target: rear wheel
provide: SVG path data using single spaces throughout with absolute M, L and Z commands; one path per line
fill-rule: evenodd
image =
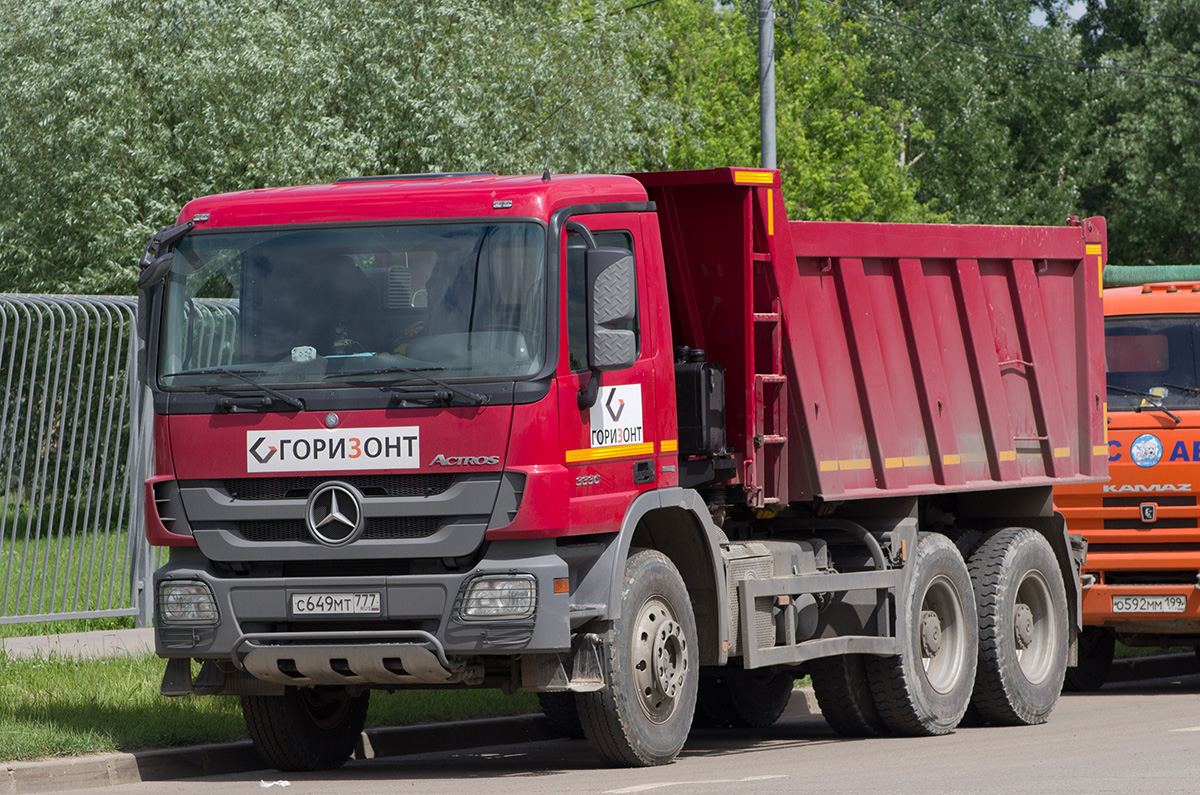
M 1068 691 L 1086 692 L 1100 689 L 1108 678 L 1115 652 L 1115 635 L 1109 630 L 1099 627 L 1088 626 L 1083 628 L 1078 640 L 1078 665 L 1066 669 L 1064 689 Z
M 241 700 L 244 718 L 255 748 L 267 763 L 283 771 L 306 771 L 325 770 L 339 767 L 349 759 L 357 746 L 365 723 L 370 691 L 353 696 L 343 687 L 319 687 L 301 688 L 287 687 L 283 696 L 243 696 Z
M 910 586 L 897 609 L 904 612 L 909 628 L 898 655 L 884 658 L 867 657 L 866 664 L 872 694 L 882 721 L 895 733 L 905 735 L 935 735 L 949 733 L 959 724 L 969 704 L 974 683 L 978 644 L 976 611 L 969 572 L 958 549 L 945 535 L 923 532 L 908 560 L 911 567 Z
M 851 737 L 871 737 L 886 734 L 887 728 L 876 707 L 867 679 L 866 667 L 862 655 L 844 655 L 814 660 L 808 663 L 813 689 L 823 716 L 832 729 L 842 736 Z
M 683 747 L 691 725 L 697 697 L 698 663 L 695 622 L 689 595 L 675 565 L 659 551 L 637 549 L 627 558 L 619 619 L 614 622 L 611 643 L 607 644 L 606 688 L 596 692 L 579 694 L 577 700 L 582 728 L 590 746 L 607 764 L 638 767 L 670 763 Z
M 972 703 L 986 720 L 1002 725 L 1030 725 L 1045 722 L 1057 702 L 1066 668 L 1068 636 L 1066 595 L 1055 556 L 1046 538 L 1030 528 L 1009 528 L 990 537 L 972 554 L 969 568 L 975 590 L 979 625 L 979 657 Z
M 749 728 L 765 728 L 774 724 L 785 710 L 790 700 L 794 684 L 794 677 L 788 674 L 734 670 L 700 680 L 696 712 L 697 724 L 705 727 L 742 729 Z

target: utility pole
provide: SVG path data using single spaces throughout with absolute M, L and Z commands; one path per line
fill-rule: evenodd
M 758 0 L 759 44 L 760 125 L 761 168 L 777 168 L 776 147 L 776 128 L 774 61 L 774 0 Z

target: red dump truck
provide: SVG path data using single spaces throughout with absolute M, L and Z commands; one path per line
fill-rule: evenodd
M 285 770 L 335 767 L 352 755 L 372 690 L 495 687 L 536 692 L 556 724 L 582 733 L 606 763 L 636 766 L 671 762 L 696 719 L 718 726 L 767 726 L 782 713 L 797 675 L 809 673 L 826 720 L 845 736 L 947 734 L 973 705 L 983 721 L 1025 725 L 1047 720 L 1076 649 L 1081 553 L 1050 501 L 1054 484 L 1095 482 L 1107 476 L 1100 269 L 1106 252 L 1104 219 L 1073 220 L 1063 228 L 788 222 L 775 170 L 728 169 L 619 176 L 445 174 L 372 178 L 197 198 L 146 246 L 140 278 L 141 374 L 154 393 L 156 474 L 145 483 L 148 537 L 171 554 L 154 578 L 157 652 L 168 660 L 161 692 L 240 696 L 249 731 L 264 759 Z

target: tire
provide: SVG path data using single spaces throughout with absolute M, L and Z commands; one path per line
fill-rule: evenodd
M 745 671 L 734 669 L 713 677 L 704 678 L 699 681 L 695 724 L 698 728 L 757 729 L 770 727 L 779 719 L 789 703 L 794 685 L 794 678 L 791 674 Z
M 1115 651 L 1115 635 L 1110 631 L 1103 628 L 1089 626 L 1083 628 L 1078 640 L 1078 665 L 1066 668 L 1064 691 L 1089 692 L 1100 689 L 1106 681 L 1112 665 Z
M 642 767 L 669 763 L 676 757 L 688 737 L 697 698 L 699 672 L 695 622 L 690 598 L 676 567 L 664 554 L 651 550 L 633 550 L 626 563 L 620 618 L 614 622 L 610 642 L 606 644 L 605 689 L 576 696 L 582 728 L 591 748 L 605 762 L 614 766 Z
M 583 739 L 584 735 L 574 692 L 540 692 L 536 695 L 543 713 L 556 734 L 571 739 Z
M 969 705 L 974 684 L 978 645 L 976 613 L 970 575 L 958 549 L 945 535 L 922 532 L 908 561 L 911 567 L 909 592 L 901 595 L 897 609 L 907 616 L 909 631 L 901 640 L 901 652 L 897 655 L 883 658 L 868 656 L 865 661 L 872 695 L 884 724 L 895 734 L 914 736 L 940 735 L 954 731 Z
M 338 768 L 348 760 L 356 748 L 365 724 L 370 690 L 353 697 L 342 687 L 287 688 L 283 696 L 241 696 L 242 708 L 246 724 L 256 749 L 267 763 L 282 771 L 314 771 Z
M 809 661 L 809 668 L 813 689 L 823 716 L 832 729 L 840 735 L 847 737 L 871 737 L 887 734 L 887 727 L 878 711 L 867 679 L 866 666 L 863 655 L 843 655 Z
M 1069 638 L 1066 595 L 1058 564 L 1048 540 L 1030 528 L 1008 528 L 991 536 L 972 553 L 969 569 L 975 591 L 979 629 L 979 654 L 972 704 L 986 720 L 999 725 L 1031 725 L 1045 723 L 1058 701 L 1066 668 Z

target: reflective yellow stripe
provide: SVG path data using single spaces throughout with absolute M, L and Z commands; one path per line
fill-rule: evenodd
M 850 471 L 871 469 L 871 459 L 851 459 L 849 460 L 841 460 L 838 462 L 840 470 Z
M 774 191 L 770 190 L 767 194 L 767 229 L 769 237 L 774 235 L 774 220 L 773 201 Z
M 903 458 L 904 467 L 911 467 L 930 466 L 931 461 L 929 456 L 907 456 Z
M 663 453 L 670 453 L 678 451 L 678 440 L 665 440 L 660 443 L 660 451 Z
M 654 445 L 651 441 L 646 443 L 615 446 L 610 447 L 569 450 L 565 453 L 567 462 L 571 463 L 641 455 L 652 455 L 654 451 Z
M 998 456 L 999 461 L 1016 461 L 1016 452 L 1011 450 L 1009 451 L 999 451 Z
M 770 171 L 734 171 L 734 180 L 735 184 L 773 184 L 774 178 L 774 172 Z
M 1099 244 L 1086 244 L 1085 250 L 1087 254 L 1101 254 L 1102 250 L 1102 246 Z
M 961 456 L 954 454 L 947 454 L 943 456 L 943 465 L 957 465 L 961 463 Z
M 1093 456 L 1103 456 L 1107 457 L 1109 453 L 1109 449 L 1107 445 L 1095 445 L 1093 448 Z
M 899 468 L 904 466 L 904 459 L 900 457 L 893 458 L 885 458 L 884 463 L 885 468 L 889 469 L 892 468 Z
M 838 462 L 835 460 L 825 460 L 819 462 L 819 470 L 823 472 L 838 471 Z
M 1071 452 L 1069 447 L 1064 447 L 1062 448 L 1055 448 L 1053 451 L 1053 456 L 1056 458 L 1065 458 L 1070 456 Z

